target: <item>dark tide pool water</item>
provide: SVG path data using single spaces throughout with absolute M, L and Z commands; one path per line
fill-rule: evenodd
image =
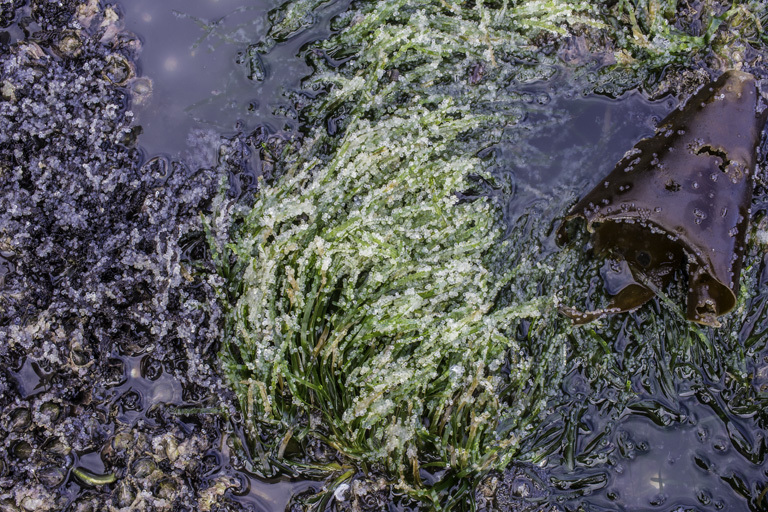
M 152 80 L 152 94 L 146 101 L 133 106 L 137 121 L 144 129 L 139 141 L 148 154 L 165 153 L 175 157 L 188 149 L 190 134 L 200 130 L 213 130 L 218 133 L 251 132 L 260 126 L 269 133 L 291 137 L 299 128 L 294 105 L 285 97 L 287 91 L 300 91 L 300 81 L 311 72 L 300 49 L 307 43 L 327 37 L 330 33 L 328 26 L 330 18 L 343 10 L 346 2 L 334 2 L 317 14 L 318 20 L 314 26 L 291 39 L 276 45 L 265 55 L 257 55 L 248 48 L 263 37 L 268 28 L 268 12 L 283 3 L 278 0 L 247 2 L 240 0 L 165 0 L 161 2 L 149 0 L 135 0 L 120 3 L 125 19 L 126 28 L 142 37 L 143 47 L 140 61 L 141 73 Z
M 138 140 L 148 157 L 159 154 L 199 163 L 196 144 L 210 144 L 206 152 L 214 151 L 219 137 L 261 129 L 288 137 L 300 129 L 295 109 L 285 93 L 300 91 L 301 81 L 311 72 L 302 50 L 308 42 L 329 36 L 329 19 L 346 8 L 347 1 L 329 2 L 316 15 L 315 24 L 261 56 L 259 76 L 246 58 L 249 46 L 263 37 L 268 25 L 268 12 L 279 5 L 279 0 L 251 2 L 240 0 L 127 0 L 119 3 L 127 29 L 139 35 L 143 43 L 139 72 L 152 80 L 152 95 L 131 107 L 143 131 Z M 528 472 L 513 470 L 503 476 L 516 486 L 499 506 L 505 510 L 535 510 L 542 503 L 569 510 L 768 510 L 768 502 L 746 498 L 768 485 L 764 432 L 750 416 L 737 417 L 690 394 L 673 407 L 679 414 L 664 424 L 640 411 L 627 411 L 618 418 L 602 418 L 599 405 L 591 405 L 583 415 L 579 435 L 581 448 L 599 437 L 603 459 L 589 464 L 571 463 L 563 453 L 554 452 L 537 468 Z M 543 118 L 556 111 L 561 122 L 535 136 L 524 162 L 514 139 L 506 140 L 493 148 L 498 173 L 505 175 L 514 190 L 504 208 L 508 220 L 545 206 L 552 184 L 569 184 L 581 192 L 589 190 L 639 138 L 652 134 L 656 122 L 678 104 L 673 98 L 651 101 L 639 93 L 629 93 L 619 98 L 585 97 L 557 87 L 557 77 L 550 82 L 510 87 L 523 103 L 536 103 Z M 268 482 L 244 471 L 229 468 L 232 455 L 225 441 L 230 434 L 223 434 L 220 450 L 215 454 L 221 471 L 240 479 L 240 490 L 231 497 L 254 510 L 284 511 L 292 495 L 322 485 L 285 478 Z M 169 377 L 150 381 L 142 372 L 139 360 L 124 358 L 124 379 L 115 394 L 131 389 L 141 396 L 139 407 L 125 414 L 143 415 L 157 403 L 172 403 L 184 407 L 178 384 Z M 750 458 L 732 441 L 738 434 L 758 453 Z M 33 368 L 20 369 L 20 380 L 30 385 L 35 379 Z M 555 419 L 550 426 L 565 429 L 565 423 Z M 525 122 L 536 124 L 536 109 Z M 7 264 L 0 258 L 0 280 Z M 98 473 L 100 462 L 94 459 L 92 470 Z M 647 399 L 659 398 L 659 394 L 649 393 Z

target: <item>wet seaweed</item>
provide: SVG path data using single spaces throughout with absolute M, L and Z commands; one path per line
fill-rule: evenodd
M 120 33 L 118 12 L 91 2 L 31 2 L 21 29 L 27 40 L 0 49 L 3 70 L 0 157 L 0 285 L 2 289 L 0 436 L 7 448 L 0 458 L 0 506 L 10 509 L 240 509 L 233 501 L 259 485 L 252 472 L 329 478 L 324 492 L 313 487 L 301 499 L 307 505 L 379 510 L 397 500 L 416 509 L 410 496 L 430 502 L 422 508 L 463 508 L 481 504 L 472 490 L 490 468 L 499 470 L 497 487 L 481 486 L 491 506 L 516 507 L 521 482 L 533 482 L 531 502 L 553 508 L 601 489 L 600 466 L 628 460 L 638 449 L 627 436 L 602 427 L 631 411 L 661 425 L 687 426 L 686 405 L 692 398 L 711 405 L 730 445 L 751 465 L 765 460 L 766 391 L 764 222 L 755 222 L 734 310 L 716 331 L 683 322 L 673 289 L 627 317 L 576 328 L 556 313 L 563 299 L 574 299 L 599 269 L 576 250 L 554 251 L 551 228 L 584 186 L 574 178 L 556 189 L 532 190 L 540 198 L 523 217 L 507 217 L 499 204 L 519 187 L 492 170 L 494 142 L 515 139 L 522 164 L 542 157 L 527 140 L 537 129 L 562 125 L 564 115 L 520 85 L 550 82 L 558 73 L 567 76 L 565 94 L 595 91 L 612 95 L 646 82 L 662 88 L 659 68 L 638 66 L 610 67 L 620 45 L 609 33 L 630 26 L 614 12 L 633 8 L 640 28 L 646 15 L 636 3 L 611 12 L 605 5 L 532 3 L 507 13 L 501 5 L 429 5 L 424 15 L 405 1 L 390 8 L 363 2 L 333 23 L 339 37 L 317 43 L 308 58 L 318 70 L 305 84 L 318 97 L 303 112 L 309 136 L 302 145 L 258 139 L 271 165 L 255 210 L 246 208 L 253 186 L 239 204 L 228 186 L 212 205 L 219 175 L 239 183 L 244 140 L 223 140 L 219 158 L 198 171 L 159 157 L 143 168 L 127 106 L 137 39 Z M 285 306 L 304 297 L 299 322 L 316 322 L 277 368 L 276 392 L 262 400 L 258 362 L 242 360 L 232 330 L 226 360 L 252 430 L 246 436 L 237 431 L 237 416 L 212 364 L 219 345 L 219 311 L 212 288 L 229 308 L 247 288 L 240 272 L 252 264 L 254 246 L 272 250 Z M 694 57 L 738 47 L 715 48 L 719 36 L 743 33 L 745 65 L 761 36 L 759 4 L 744 4 L 757 18 L 733 10 Z M 754 511 L 762 506 L 766 479 L 757 472 L 726 469 L 698 453 L 697 466 L 718 477 Z M 441 380 L 422 379 L 404 392 L 395 388 L 386 356 L 432 365 Z M 401 424 L 386 424 L 385 399 L 420 398 L 426 412 L 443 404 L 443 415 L 419 424 L 412 408 L 392 402 Z M 357 321 L 368 330 L 335 342 L 317 320 L 323 315 L 306 304 L 321 304 L 333 321 Z M 283 207 L 303 207 L 296 197 L 319 202 L 328 218 L 294 210 L 265 230 L 258 212 L 284 213 Z M 435 346 L 452 341 L 443 359 L 407 339 L 414 329 L 427 326 Z M 347 422 L 343 414 L 352 405 L 345 382 L 359 383 L 358 398 L 375 397 Z M 200 213 L 206 211 L 213 254 L 225 281 L 211 275 Z M 375 313 L 354 308 L 356 299 L 384 297 L 394 291 Z M 466 318 L 463 330 L 422 316 L 428 307 L 448 321 Z M 557 474 L 549 464 L 592 473 L 582 478 Z M 404 276 L 397 269 L 403 262 L 426 273 Z M 683 28 L 696 22 L 679 8 L 676 15 Z M 352 229 L 372 217 L 381 230 Z M 685 48 L 659 62 L 684 62 Z M 227 246 L 231 221 L 236 241 L 255 245 Z M 320 240 L 347 237 L 330 251 Z M 438 274 L 425 266 L 450 259 Z M 672 90 L 691 90 L 691 83 L 680 79 Z M 430 376 L 429 369 L 412 366 L 415 377 Z M 731 5 L 705 4 L 722 15 Z M 265 296 L 277 301 L 276 289 L 265 285 Z M 375 261 L 365 252 L 383 247 Z M 398 255 L 395 241 L 412 252 Z M 416 28 L 426 39 L 410 41 Z M 767 204 L 759 190 L 755 205 Z M 477 342 L 469 350 L 457 340 Z M 372 240 L 365 232 L 389 235 Z
M 658 124 L 656 136 L 638 142 L 606 177 L 574 206 L 566 217 L 566 221 L 578 217 L 585 218 L 595 253 L 609 256 L 603 276 L 606 289 L 614 297 L 604 310 L 580 313 L 566 308 L 562 310 L 578 322 L 590 321 L 603 314 L 632 310 L 647 302 L 656 290 L 665 288 L 684 263 L 688 278 L 687 319 L 707 325 L 719 326 L 718 317 L 732 310 L 735 305 L 752 200 L 757 148 L 768 115 L 752 74 L 729 70 L 715 81 L 702 87 L 700 91 Z M 567 225 L 559 229 L 561 244 L 567 240 Z
M 570 437 L 555 431 L 556 444 L 530 442 L 561 399 L 558 387 L 569 368 L 583 368 L 588 377 L 618 389 L 611 409 L 620 410 L 634 395 L 607 339 L 593 329 L 573 328 L 556 314 L 558 304 L 571 293 L 581 259 L 575 251 L 550 252 L 551 221 L 564 209 L 573 189 L 539 193 L 550 201 L 551 210 L 532 209 L 529 217 L 510 220 L 505 241 L 493 200 L 471 192 L 458 202 L 455 193 L 472 190 L 471 174 L 493 183 L 476 153 L 505 137 L 518 137 L 524 161 L 526 139 L 535 128 L 522 122 L 531 107 L 517 103 L 502 85 L 546 81 L 560 68 L 571 75 L 574 89 L 617 93 L 658 78 L 661 67 L 719 50 L 712 44 L 737 16 L 732 11 L 692 38 L 679 28 L 670 28 L 668 5 L 661 13 L 622 1 L 613 7 L 575 2 L 477 3 L 472 6 L 402 1 L 391 3 L 359 2 L 336 23 L 340 33 L 317 46 L 323 51 L 354 53 L 339 67 L 317 59 L 315 73 L 304 83 L 308 89 L 329 91 L 302 111 L 309 133 L 293 164 L 282 167 L 274 183 L 265 181 L 252 209 L 239 215 L 229 246 L 218 245 L 231 300 L 224 364 L 262 451 L 262 471 L 272 474 L 275 460 L 299 470 L 308 466 L 338 474 L 329 491 L 353 474 L 312 460 L 310 447 L 323 443 L 338 451 L 342 461 L 388 474 L 396 486 L 439 507 L 464 507 L 467 492 L 486 471 L 505 468 L 514 457 L 523 456 L 541 463 L 550 453 L 567 452 L 570 467 L 577 463 L 578 414 L 571 419 Z M 613 49 L 614 66 L 568 49 L 578 36 L 592 43 L 607 37 Z M 305 5 L 297 2 L 281 9 L 286 14 Z M 285 448 L 295 440 L 300 449 L 289 455 Z M 557 113 L 550 113 L 544 124 L 558 123 Z M 288 30 L 295 30 L 295 16 L 286 19 Z M 644 339 L 640 330 L 631 332 L 632 340 Z M 564 51 L 571 65 L 561 68 Z

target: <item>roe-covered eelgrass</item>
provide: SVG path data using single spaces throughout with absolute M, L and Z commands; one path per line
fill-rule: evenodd
M 534 107 L 512 99 L 509 84 L 547 80 L 557 71 L 555 52 L 573 34 L 597 34 L 609 40 L 617 58 L 632 56 L 634 66 L 603 71 L 599 81 L 585 69 L 570 67 L 574 89 L 589 90 L 619 75 L 634 86 L 659 67 L 708 48 L 718 24 L 750 13 L 758 26 L 759 14 L 727 10 L 692 42 L 670 19 L 669 2 L 620 2 L 610 9 L 591 2 L 478 2 L 468 5 L 449 1 L 360 2 L 333 22 L 337 33 L 313 54 L 352 58 L 339 68 L 329 68 L 321 58 L 305 87 L 328 91 L 304 111 L 310 132 L 297 153 L 284 156 L 280 177 L 264 182 L 252 208 L 239 216 L 221 261 L 231 305 L 223 362 L 253 431 L 256 460 L 267 473 L 271 462 L 296 469 L 313 462 L 301 449 L 320 439 L 352 463 L 379 465 L 413 495 L 446 505 L 444 492 L 453 484 L 471 482 L 486 470 L 502 468 L 519 452 L 520 444 L 553 410 L 548 404 L 567 372 L 582 364 L 630 396 L 609 346 L 591 327 L 575 328 L 555 311 L 560 300 L 583 289 L 583 265 L 595 270 L 573 246 L 557 253 L 551 250 L 551 225 L 577 193 L 574 186 L 538 192 L 550 202 L 503 227 L 500 212 L 491 199 L 459 200 L 460 194 L 477 184 L 472 175 L 494 184 L 478 151 L 503 139 L 516 138 L 524 161 L 527 141 L 541 124 L 559 123 L 558 113 L 544 111 L 537 124 L 522 121 Z M 305 6 L 318 4 L 297 2 L 282 10 L 273 33 L 293 33 Z M 422 470 L 434 473 L 446 470 L 433 488 L 421 484 Z M 641 57 L 652 64 L 637 65 Z
M 608 12 L 605 18 L 614 30 L 617 38 L 616 59 L 621 63 L 636 68 L 657 69 L 670 63 L 684 63 L 703 58 L 711 51 L 718 56 L 725 68 L 737 66 L 743 59 L 746 45 L 763 46 L 768 40 L 763 28 L 768 20 L 768 11 L 764 1 L 727 2 L 708 0 L 696 3 L 682 2 L 675 0 L 619 0 Z

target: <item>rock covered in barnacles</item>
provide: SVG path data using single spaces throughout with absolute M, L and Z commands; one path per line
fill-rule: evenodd
M 718 326 L 718 317 L 730 311 L 735 305 L 752 195 L 757 146 L 768 112 L 763 105 L 753 75 L 738 71 L 727 71 L 717 80 L 703 87 L 681 108 L 674 111 L 659 124 L 655 136 L 639 141 L 605 178 L 573 207 L 566 217 L 566 221 L 578 217 L 584 218 L 597 252 L 611 257 L 603 272 L 608 292 L 614 296 L 607 310 L 579 313 L 567 309 L 563 311 L 578 322 L 589 321 L 605 313 L 627 311 L 638 307 L 654 296 L 654 289 L 666 286 L 676 270 L 685 265 L 688 277 L 687 318 L 701 324 Z M 562 225 L 559 234 L 561 244 L 568 238 Z

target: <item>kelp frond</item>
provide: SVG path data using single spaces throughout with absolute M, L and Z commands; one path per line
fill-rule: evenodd
M 585 67 L 568 69 L 576 90 L 589 92 L 621 76 L 623 87 L 637 86 L 648 73 L 706 47 L 712 39 L 709 29 L 693 37 L 678 32 L 670 2 L 620 2 L 613 7 L 580 1 L 474 2 L 396 0 L 384 2 L 360 2 L 333 23 L 339 33 L 316 46 L 328 54 L 346 52 L 350 59 L 336 69 L 315 61 L 317 70 L 304 86 L 329 91 L 303 111 L 310 134 L 274 182 L 264 182 L 251 210 L 237 218 L 225 256 L 228 293 L 233 295 L 223 362 L 249 421 L 261 433 L 267 456 L 297 468 L 307 463 L 301 451 L 285 451 L 289 442 L 302 446 L 319 439 L 353 462 L 381 466 L 413 495 L 438 502 L 451 481 L 471 481 L 489 469 L 504 468 L 552 411 L 548 404 L 568 370 L 582 366 L 623 386 L 614 354 L 593 328 L 574 328 L 556 312 L 561 296 L 581 283 L 581 256 L 570 248 L 554 254 L 544 247 L 554 218 L 575 198 L 575 190 L 545 191 L 550 209 L 532 210 L 533 222 L 519 218 L 506 235 L 497 206 L 491 199 L 459 200 L 458 193 L 471 189 L 470 176 L 488 176 L 478 152 L 503 138 L 516 138 L 522 161 L 528 156 L 526 143 L 540 127 L 563 122 L 560 113 L 544 106 L 518 101 L 510 91 L 510 84 L 549 80 L 561 65 L 553 52 L 574 34 L 609 33 L 615 53 L 649 65 L 601 70 L 601 79 Z M 278 39 L 299 30 L 317 1 L 288 3 L 276 15 L 271 37 Z M 425 488 L 420 481 L 420 470 L 448 470 L 440 491 Z M 534 110 L 541 114 L 539 124 L 522 122 Z M 722 14 L 722 23 L 735 23 L 740 13 Z M 547 54 L 539 49 L 544 42 L 554 45 Z M 332 117 L 340 129 L 325 128 Z M 547 449 L 526 444 L 542 456 Z

